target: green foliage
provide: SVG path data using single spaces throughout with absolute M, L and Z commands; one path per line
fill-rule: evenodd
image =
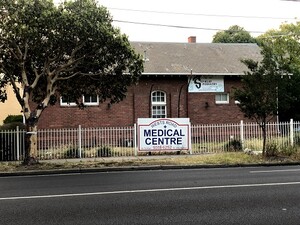
M 300 134 L 298 131 L 296 134 L 295 132 L 294 139 L 294 145 L 299 146 L 300 146 Z
M 24 124 L 20 122 L 11 122 L 13 123 L 3 124 L 4 125 L 0 126 L 0 130 L 16 130 L 16 129 L 18 126 L 20 130 L 21 130 L 26 128 Z
M 266 157 L 273 157 L 278 156 L 279 152 L 278 145 L 274 142 L 270 142 L 272 143 L 267 143 L 266 146 Z
M 256 43 L 256 40 L 250 34 L 250 33 L 243 28 L 237 25 L 230 26 L 228 30 L 220 31 L 215 34 L 213 38 L 213 43 Z
M 274 55 L 268 46 L 263 46 L 262 51 L 263 59 L 260 63 L 252 60 L 248 59 L 242 61 L 249 69 L 242 78 L 242 88 L 235 90 L 234 94 L 234 98 L 241 103 L 237 105 L 247 118 L 254 119 L 259 125 L 263 133 L 263 154 L 265 154 L 266 144 L 266 123 L 276 116 L 278 111 L 278 88 L 281 77 L 284 75 L 284 72 L 278 65 Z
M 23 123 L 23 116 L 21 115 L 10 115 L 6 117 L 3 122 L 4 123 L 1 127 L 0 125 L 0 130 L 15 130 L 17 126 L 18 127 L 21 129 L 25 129 L 25 125 Z
M 241 140 L 232 139 L 234 140 L 230 140 L 225 146 L 226 151 L 234 152 L 241 151 L 242 151 L 242 145 L 240 141 Z
M 21 115 L 9 115 L 4 119 L 3 123 L 6 124 L 15 122 L 19 122 L 22 123 L 23 121 L 23 116 Z
M 270 30 L 264 34 L 258 37 L 259 43 L 265 46 L 269 46 L 276 58 L 281 68 L 288 71 L 293 73 L 300 70 L 300 43 L 299 45 L 300 38 L 299 34 L 300 30 L 300 20 L 299 22 L 288 24 L 282 24 L 278 30 Z
M 71 147 L 69 148 L 68 148 L 64 154 L 64 158 L 80 158 L 80 153 L 78 148 Z
M 247 118 L 254 119 L 260 124 L 263 122 L 267 122 L 266 120 L 277 114 L 277 90 L 278 82 L 280 74 L 277 70 L 275 65 L 269 62 L 269 56 L 265 54 L 265 58 L 261 64 L 252 60 L 245 60 L 243 61 L 249 69 L 242 78 L 242 85 L 243 85 L 241 89 L 236 89 L 234 93 L 234 98 L 240 102 L 239 107 Z
M 104 146 L 100 147 L 97 151 L 97 156 L 100 157 L 111 157 L 112 155 L 112 151 L 110 147 L 106 146 Z
M 281 155 L 290 157 L 291 156 L 297 154 L 297 148 L 290 146 L 283 148 L 280 152 Z
M 70 0 L 62 1 L 58 6 L 54 5 L 53 0 L 0 0 L 0 73 L 1 77 L 0 84 L 0 101 L 6 101 L 6 86 L 11 85 L 24 114 L 28 131 L 34 130 L 37 126 L 41 114 L 50 104 L 55 104 L 60 95 L 69 97 L 71 99 L 78 99 L 84 94 L 97 94 L 101 103 L 107 99 L 112 103 L 118 102 L 125 98 L 128 86 L 137 82 L 143 70 L 143 61 L 141 56 L 134 52 L 126 35 L 120 33 L 120 30 L 112 26 L 112 18 L 106 8 L 98 5 L 97 0 Z M 36 144 L 28 138 L 26 146 L 25 158 L 29 164 L 36 155 Z M 20 82 L 24 90 L 17 88 Z M 32 102 L 37 104 L 30 104 Z
M 278 87 L 279 110 L 280 118 L 281 120 L 288 121 L 292 118 L 296 120 L 300 120 L 300 89 L 298 88 L 300 85 L 300 38 L 299 34 L 300 30 L 300 22 L 288 24 L 282 24 L 278 30 L 270 30 L 263 35 L 259 36 L 258 39 L 260 44 L 268 48 L 277 64 L 280 70 L 284 71 L 284 75 L 282 78 Z
M 64 96 L 69 96 L 73 99 L 77 99 L 83 94 L 98 94 L 101 101 L 109 99 L 113 102 L 121 101 L 125 96 L 128 86 L 137 81 L 143 69 L 142 57 L 135 53 L 128 40 L 127 36 L 112 26 L 112 18 L 106 8 L 99 6 L 95 0 L 86 0 L 64 1 L 56 7 L 51 0 L 1 0 L 0 5 L 0 46 L 0 71 L 4 76 L 1 82 L 0 95 L 4 98 L 5 90 L 1 88 L 11 84 L 24 111 L 27 120 L 33 114 L 36 119 L 48 104 L 54 104 L 58 98 L 55 94 L 59 93 Z M 36 113 L 30 113 L 28 102 L 29 97 L 37 104 Z M 14 84 L 21 82 L 25 88 L 25 93 L 23 96 Z

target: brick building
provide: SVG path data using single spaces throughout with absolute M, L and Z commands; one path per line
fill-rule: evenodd
M 76 127 L 80 124 L 84 127 L 115 126 L 127 126 L 135 124 L 138 118 L 158 118 L 167 117 L 172 118 L 189 117 L 192 124 L 227 123 L 235 123 L 244 118 L 237 105 L 238 104 L 232 97 L 234 88 L 240 86 L 240 80 L 247 68 L 240 60 L 250 58 L 256 60 L 261 60 L 260 49 L 256 44 L 236 44 L 196 43 L 195 37 L 190 37 L 188 43 L 133 42 L 132 45 L 136 51 L 144 56 L 144 72 L 137 85 L 129 87 L 126 97 L 122 102 L 111 105 L 107 103 L 99 103 L 97 96 L 83 96 L 83 102 L 88 106 L 83 110 L 79 109 L 73 104 L 67 104 L 62 98 L 60 103 L 49 107 L 44 111 L 39 123 L 39 128 L 61 128 Z

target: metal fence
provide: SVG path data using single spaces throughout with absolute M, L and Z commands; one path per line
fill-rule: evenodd
M 82 128 L 80 125 L 78 128 L 66 129 L 48 129 L 38 130 L 37 137 L 38 158 L 41 160 L 50 159 L 85 158 L 110 157 L 121 157 L 142 155 L 147 153 L 142 153 L 137 151 L 136 126 L 128 127 L 112 127 L 90 128 Z M 238 151 L 245 150 L 258 151 L 262 149 L 262 132 L 258 124 L 254 123 L 245 123 L 241 122 L 236 124 L 213 124 L 191 125 L 191 132 L 192 148 L 191 153 L 195 154 L 212 153 L 231 151 Z M 300 146 L 300 122 L 294 122 L 292 119 L 290 122 L 272 123 L 267 123 L 267 144 L 275 146 L 279 149 L 285 148 L 289 146 Z M 17 128 L 16 130 L 0 131 L 0 161 L 24 160 L 25 138 L 26 132 Z M 158 154 L 164 154 L 163 151 Z M 187 154 L 191 152 L 184 152 Z
M 82 128 L 79 126 L 78 128 L 68 129 L 47 129 L 38 131 L 38 153 L 39 159 L 75 158 L 84 158 L 107 157 L 135 156 L 135 127 L 113 127 L 91 128 Z
M 25 131 L 21 130 L 17 127 L 16 130 L 0 130 L 0 161 L 16 161 L 22 159 L 23 159 L 25 146 Z
M 238 124 L 222 124 L 200 125 L 192 125 L 192 137 L 193 153 L 209 153 L 231 151 L 238 151 L 242 150 L 247 151 L 261 151 L 263 146 L 263 135 L 262 130 L 257 123 L 244 123 L 242 121 Z M 276 147 L 277 149 L 281 149 L 300 145 L 300 122 L 296 122 L 292 120 L 290 122 L 268 123 L 266 127 L 267 139 L 267 147 Z

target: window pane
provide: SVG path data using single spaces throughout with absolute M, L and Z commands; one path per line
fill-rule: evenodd
M 222 94 L 221 97 L 221 101 L 227 101 L 227 94 Z
M 93 104 L 98 104 L 98 99 L 97 95 L 84 95 L 84 103 Z
M 98 100 L 96 95 L 92 95 L 91 97 L 90 95 L 91 101 L 92 102 L 97 102 Z
M 71 106 L 76 105 L 75 100 L 74 101 L 71 97 L 67 96 L 61 96 L 60 101 L 60 105 L 67 106 Z
M 164 103 L 165 101 L 165 93 L 158 91 L 154 92 L 152 94 L 152 102 L 159 102 Z
M 153 93 L 152 91 L 151 101 L 152 99 L 151 105 L 152 103 L 152 118 L 166 118 L 166 95 L 164 92 L 160 91 L 155 91 Z
M 216 103 L 229 103 L 229 96 L 226 92 L 225 94 L 216 94 L 215 99 Z
M 68 103 L 68 98 L 63 96 L 61 98 L 61 102 L 64 103 Z
M 97 95 L 84 95 L 84 102 L 97 102 Z
M 62 96 L 61 99 L 62 102 L 65 103 L 71 103 L 72 102 L 70 97 L 66 96 Z
M 166 117 L 166 113 L 165 106 L 153 106 L 152 109 L 152 117 L 155 118 L 164 118 Z

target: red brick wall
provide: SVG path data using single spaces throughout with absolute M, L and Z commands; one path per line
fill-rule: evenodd
M 187 80 L 186 76 L 156 76 L 143 76 L 138 85 L 135 85 L 129 88 L 126 98 L 121 102 L 116 104 L 110 105 L 106 102 L 102 103 L 98 106 L 88 106 L 83 110 L 73 107 L 60 106 L 58 102 L 55 106 L 49 106 L 43 113 L 40 119 L 39 126 L 40 129 L 47 128 L 63 128 L 76 127 L 81 124 L 84 127 L 115 126 L 130 126 L 137 122 L 137 118 L 150 118 L 150 101 L 151 91 L 157 90 L 164 91 L 167 95 L 167 114 L 169 118 L 184 117 L 189 117 L 192 124 L 225 123 L 235 123 L 245 119 L 243 115 L 239 110 L 238 106 L 234 103 L 234 99 L 230 98 L 230 103 L 222 105 L 215 104 L 215 93 L 187 93 Z M 232 88 L 240 85 L 239 78 L 233 77 L 225 77 L 225 92 L 232 92 Z M 208 107 L 206 105 L 207 101 Z
M 128 93 L 128 96 L 120 103 L 111 105 L 107 102 L 102 103 L 98 106 L 88 106 L 82 110 L 75 106 L 62 106 L 58 103 L 54 106 L 49 106 L 43 113 L 40 119 L 38 127 L 41 129 L 44 128 L 63 128 L 76 127 L 80 125 L 83 127 L 115 126 L 124 126 L 133 125 L 133 97 L 132 93 Z
M 151 112 L 150 107 L 151 101 L 150 97 L 152 91 L 158 91 L 156 90 L 162 91 L 166 93 L 167 101 L 167 117 L 178 117 L 178 105 L 180 108 L 180 117 L 186 117 L 186 97 L 187 83 L 187 79 L 184 75 L 183 77 L 172 77 L 170 83 L 170 77 L 154 77 L 144 78 L 134 89 L 135 94 L 136 118 L 149 118 Z
M 241 87 L 240 79 L 236 77 L 226 77 L 224 78 L 225 92 L 229 94 L 229 104 L 215 104 L 215 93 L 190 93 L 188 98 L 189 112 L 188 114 L 190 118 L 192 124 L 209 124 L 232 123 L 236 123 L 242 120 L 247 120 L 243 114 L 240 110 L 233 97 L 234 87 Z

